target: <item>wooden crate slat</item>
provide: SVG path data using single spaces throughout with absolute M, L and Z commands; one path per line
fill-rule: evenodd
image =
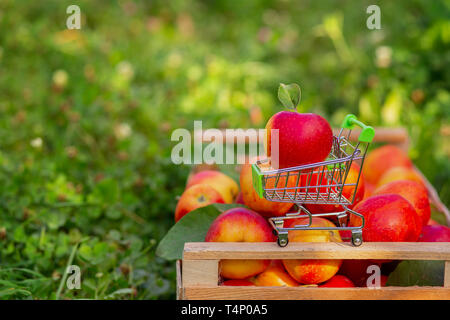
M 445 263 L 444 274 L 444 287 L 450 288 L 450 261 L 446 261 Z
M 219 260 L 183 260 L 182 265 L 182 283 L 183 287 L 198 286 L 217 286 L 219 277 Z
M 368 242 L 364 243 L 359 247 L 355 247 L 348 243 L 336 243 L 332 242 L 322 243 L 289 243 L 287 247 L 281 248 L 275 243 L 252 243 L 214 242 L 194 242 L 185 244 L 184 253 L 184 260 L 189 260 L 193 259 L 198 260 L 243 259 L 381 259 L 404 260 L 450 260 L 450 242 L 419 243 L 415 242 Z
M 190 299 L 203 300 L 207 299 L 222 300 L 327 300 L 426 300 L 450 300 L 450 288 L 438 287 L 384 287 L 376 289 L 360 288 L 328 288 L 306 287 L 258 287 L 244 286 L 240 287 L 222 286 L 213 288 L 209 287 L 193 287 L 184 289 L 184 295 L 185 299 Z
M 177 300 L 181 300 L 185 299 L 183 297 L 182 280 L 181 275 L 182 277 L 181 266 L 182 262 L 181 260 L 177 260 L 176 263 L 176 298 Z

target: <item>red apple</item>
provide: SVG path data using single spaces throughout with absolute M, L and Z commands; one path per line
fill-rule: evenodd
M 290 259 L 288 260 L 283 260 L 284 267 L 293 278 L 300 283 L 305 284 L 316 284 L 324 282 L 330 279 L 337 273 L 342 262 L 342 260 L 335 259 L 331 260 L 325 259 Z M 341 240 L 339 232 L 327 230 L 295 230 L 289 232 L 288 237 L 290 242 L 329 242 L 331 241 L 340 242 Z M 317 217 L 313 217 L 311 227 L 335 227 L 335 225 L 330 221 L 326 219 Z M 295 225 L 305 225 L 310 220 L 307 218 L 297 218 L 295 219 L 289 219 L 285 221 L 285 227 L 291 227 Z
M 222 283 L 222 285 L 227 286 L 254 286 L 254 283 L 248 280 L 243 279 L 241 280 L 227 280 Z
M 175 222 L 178 222 L 183 216 L 192 211 L 198 208 L 206 206 L 213 203 L 224 203 L 224 200 L 220 194 L 215 189 L 208 185 L 195 185 L 184 191 L 177 204 L 175 212 Z
M 204 170 L 206 171 L 201 171 L 189 177 L 186 188 L 190 187 L 197 184 L 205 184 L 209 185 L 219 192 L 222 196 L 226 204 L 227 203 L 233 203 L 233 202 L 239 191 L 238 184 L 234 180 L 223 173 L 219 171 L 211 170 Z
M 420 183 L 415 181 L 407 180 L 398 180 L 387 184 L 380 187 L 375 190 L 374 195 L 387 194 L 397 194 L 402 196 L 411 203 L 420 217 L 422 221 L 422 225 L 427 225 L 429 219 L 431 214 L 430 205 L 428 197 L 428 192 L 426 188 Z
M 272 116 L 266 124 L 266 136 L 265 145 L 267 154 L 272 160 L 272 166 L 275 168 L 284 168 L 324 161 L 331 151 L 333 136 L 331 128 L 329 124 L 324 118 L 319 115 L 311 113 L 301 113 L 286 111 L 281 111 Z M 272 145 L 277 145 L 276 141 L 272 141 L 272 129 L 278 130 L 278 155 L 272 155 Z
M 355 287 L 355 286 L 351 280 L 345 276 L 341 275 L 336 275 L 326 282 L 318 286 L 321 287 Z
M 275 240 L 272 230 L 273 230 L 269 224 L 262 216 L 255 212 L 245 208 L 235 208 L 226 211 L 219 215 L 212 223 L 207 233 L 205 240 L 207 242 L 271 242 Z M 264 271 L 270 265 L 270 260 L 252 260 L 221 260 L 220 263 L 221 276 L 228 279 L 243 279 L 248 278 Z
M 422 178 L 415 170 L 411 168 L 401 167 L 393 167 L 388 170 L 382 175 L 378 181 L 377 186 L 378 187 L 382 186 L 394 181 L 403 180 L 408 180 L 415 181 L 422 184 L 425 188 L 425 185 Z
M 439 223 L 434 220 L 430 218 L 427 224 L 428 225 L 440 225 L 440 223 Z
M 363 171 L 366 181 L 370 184 L 376 185 L 381 177 L 385 172 L 391 168 L 399 166 L 404 167 L 412 168 L 413 164 L 405 152 L 393 145 L 386 145 L 373 150 L 369 153 L 366 158 L 364 164 Z
M 353 200 L 353 204 L 348 206 L 351 209 L 359 202 L 363 199 L 364 195 L 365 185 L 363 175 L 359 176 L 360 166 L 356 163 L 352 163 L 349 170 L 345 183 L 348 186 L 344 186 L 342 192 L 342 196 L 349 200 L 349 201 Z M 338 205 L 316 204 L 306 204 L 307 209 L 314 213 L 338 212 L 343 210 L 342 206 Z M 319 176 L 321 176 L 320 171 L 316 169 L 317 173 L 314 173 L 309 182 L 309 186 L 319 184 Z M 306 186 L 309 179 L 307 175 L 302 176 L 302 183 Z M 324 174 L 320 183 L 322 185 L 328 185 L 327 180 Z M 355 190 L 355 186 L 349 186 L 349 184 L 356 184 L 358 181 L 358 175 L 359 177 L 359 182 L 356 190 L 356 194 L 354 195 Z M 327 188 L 320 188 L 320 192 L 324 193 L 328 191 Z M 312 188 L 309 192 L 317 193 L 317 188 Z M 336 188 L 332 188 L 332 192 L 337 192 Z
M 365 179 L 365 190 L 363 198 L 364 199 L 368 198 L 373 195 L 374 190 L 375 192 L 376 186 L 370 183 L 368 183 Z
M 363 240 L 371 242 L 388 242 L 417 241 L 422 225 L 422 221 L 413 206 L 406 199 L 399 195 L 395 194 L 384 194 L 370 197 L 357 204 L 353 210 L 363 215 L 365 219 L 365 225 L 363 231 Z M 361 226 L 361 219 L 355 215 L 351 215 L 350 222 L 350 226 Z
M 239 192 L 235 200 L 236 205 L 237 204 L 241 204 L 245 205 L 242 194 L 242 192 Z
M 421 242 L 450 242 L 450 228 L 442 225 L 427 225 L 422 228 L 422 232 L 418 241 Z
M 380 278 L 381 278 L 380 281 L 381 287 L 386 287 L 386 284 L 388 280 L 388 276 L 384 275 L 381 275 Z
M 338 273 L 349 278 L 353 282 L 355 286 L 362 287 L 366 287 L 367 279 L 373 274 L 367 271 L 369 266 L 374 265 L 381 267 L 381 263 L 375 261 L 367 260 L 347 259 L 344 260 L 340 269 Z
M 256 276 L 254 282 L 256 286 L 283 286 L 294 287 L 299 285 L 285 270 L 283 265 L 280 260 L 273 260 L 270 266 L 264 271 Z

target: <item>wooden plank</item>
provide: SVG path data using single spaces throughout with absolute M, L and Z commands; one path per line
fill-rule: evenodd
M 197 286 L 217 286 L 219 277 L 219 260 L 183 260 L 182 267 L 182 283 L 184 288 L 188 287 Z
M 183 291 L 181 274 L 181 266 L 182 262 L 181 260 L 177 260 L 176 263 L 176 299 L 179 300 L 183 300 Z
M 444 274 L 444 287 L 450 288 L 450 261 L 446 261 L 445 263 Z
M 240 287 L 224 286 L 219 286 L 214 288 L 208 287 L 185 288 L 185 299 L 192 300 L 234 300 L 238 299 L 243 300 L 450 300 L 450 288 L 438 287 L 384 287 L 376 289 L 360 288 L 328 288 L 306 287 L 258 287 L 244 286 Z
M 404 260 L 450 260 L 450 242 L 419 243 L 415 242 L 367 242 L 358 247 L 354 247 L 349 243 L 339 242 L 315 243 L 305 242 L 289 243 L 286 247 L 282 248 L 275 243 L 270 242 L 258 243 L 228 242 L 197 242 L 195 243 L 186 243 L 184 249 L 184 260 L 237 259 L 381 259 Z

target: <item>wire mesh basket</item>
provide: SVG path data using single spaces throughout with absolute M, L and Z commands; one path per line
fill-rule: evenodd
M 354 246 L 362 245 L 362 230 L 364 226 L 364 216 L 349 208 L 354 202 L 366 153 L 375 133 L 373 128 L 362 123 L 353 115 L 349 114 L 346 117 L 338 134 L 333 136 L 333 141 L 330 153 L 325 161 L 281 169 L 273 169 L 270 164 L 270 159 L 258 160 L 252 167 L 252 173 L 253 185 L 259 196 L 270 201 L 292 203 L 297 205 L 299 211 L 280 217 L 273 217 L 269 219 L 278 238 L 277 242 L 282 247 L 288 245 L 288 232 L 292 230 L 346 230 L 351 231 L 351 240 Z M 335 205 L 341 208 L 336 212 L 311 213 L 303 204 L 314 204 Z M 313 217 L 335 217 L 337 221 L 337 227 L 311 227 Z M 352 162 L 360 163 L 356 181 L 346 182 Z M 308 218 L 307 223 L 293 226 L 285 227 L 285 219 Z M 362 128 L 356 143 L 350 142 L 351 131 L 356 126 Z M 361 222 L 360 226 L 347 226 L 351 214 L 358 216 Z M 354 189 L 350 196 L 345 197 L 342 192 L 346 186 Z

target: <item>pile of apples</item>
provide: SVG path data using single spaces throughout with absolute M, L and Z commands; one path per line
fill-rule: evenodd
M 402 150 L 393 145 L 385 145 L 368 153 L 364 163 L 352 209 L 363 215 L 366 220 L 362 238 L 366 242 L 421 242 L 450 241 L 450 228 L 439 224 L 430 219 L 430 205 L 427 188 L 422 178 L 415 170 L 412 162 Z M 213 203 L 240 203 L 246 206 L 228 210 L 219 215 L 210 226 L 205 239 L 208 242 L 275 242 L 276 238 L 267 218 L 284 215 L 296 209 L 292 203 L 272 202 L 258 196 L 253 187 L 251 165 L 247 163 L 241 167 L 239 184 L 222 172 L 211 170 L 202 171 L 189 177 L 186 190 L 180 198 L 175 211 L 175 221 L 197 208 Z M 366 286 L 366 279 L 370 276 L 367 272 L 367 266 L 375 264 L 381 266 L 390 261 L 359 260 L 292 259 L 288 260 L 221 260 L 220 265 L 220 272 L 224 285 L 249 286 L 298 286 L 303 285 L 325 287 L 343 287 Z M 331 150 L 332 140 L 332 131 L 327 121 L 319 115 L 285 111 L 274 114 L 265 127 L 269 131 L 274 128 L 279 130 L 279 154 L 277 166 L 283 168 L 324 161 Z M 289 232 L 289 242 L 341 242 L 350 235 L 345 232 L 322 230 L 297 230 Z M 312 212 L 331 212 L 341 210 L 338 206 L 313 204 L 305 206 Z M 326 218 L 314 217 L 312 221 L 312 227 L 335 227 L 334 223 Z M 356 182 L 358 178 L 359 164 L 353 162 L 346 183 Z M 285 227 L 306 223 L 301 218 L 285 220 Z M 361 222 L 357 216 L 351 215 L 349 226 L 359 226 Z M 345 187 L 342 194 L 348 198 L 355 192 L 354 187 Z M 266 139 L 266 152 L 270 158 L 270 134 Z M 387 276 L 382 275 L 382 284 L 386 282 Z

